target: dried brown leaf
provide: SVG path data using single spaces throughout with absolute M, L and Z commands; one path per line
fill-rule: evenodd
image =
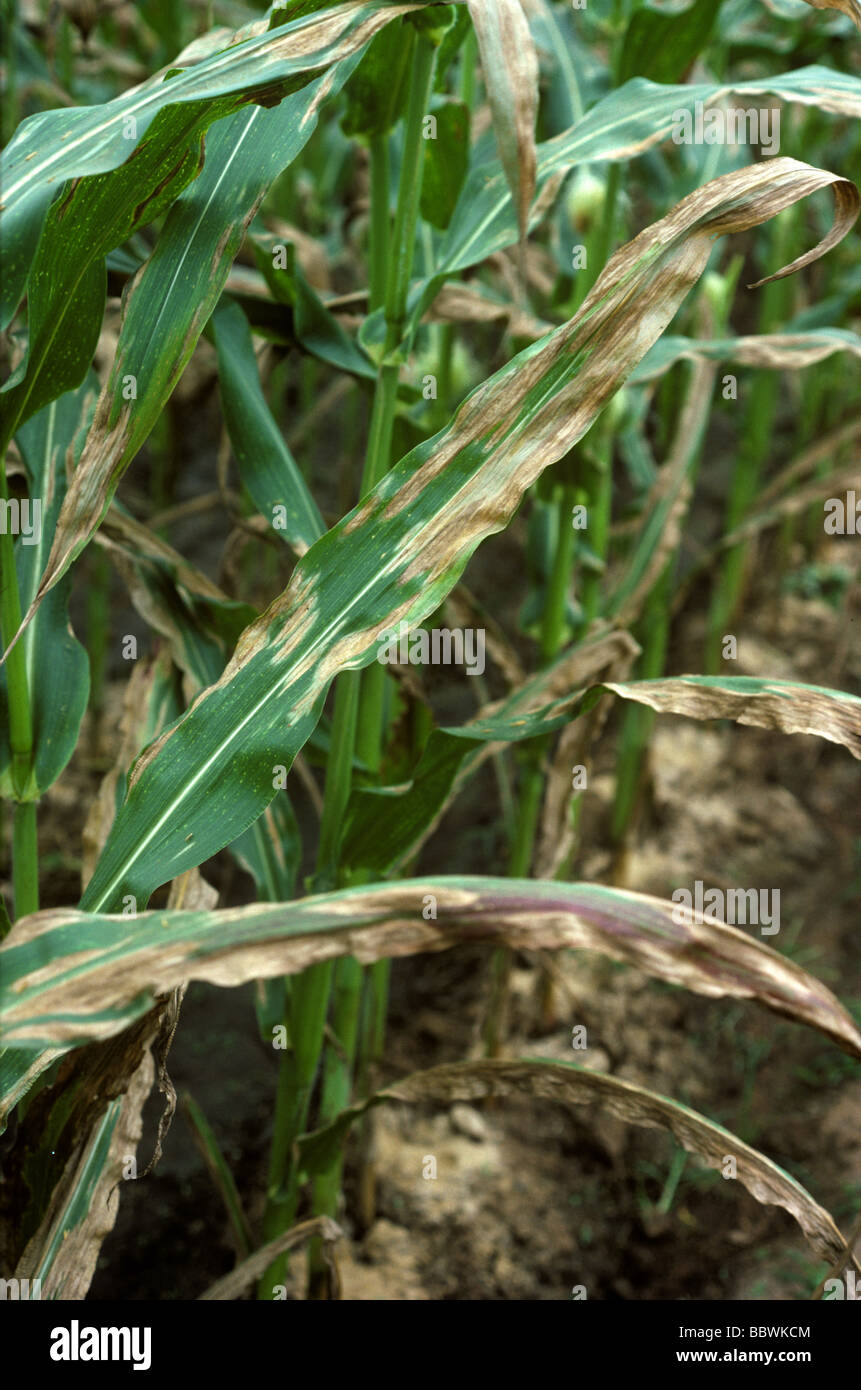
M 754 999 L 777 1013 L 818 1029 L 849 1054 L 861 1058 L 861 1031 L 833 994 L 809 972 L 744 932 L 674 902 L 598 885 L 461 877 L 429 879 L 343 891 L 284 904 L 259 904 L 210 912 L 144 912 L 133 918 L 54 909 L 19 919 L 0 948 L 5 1043 L 11 1046 L 75 1045 L 89 1038 L 111 1038 L 147 1007 L 189 980 L 228 986 L 298 972 L 316 963 L 352 954 L 363 964 L 478 942 L 521 949 L 586 949 L 599 951 L 665 981 L 711 997 Z M 436 905 L 437 919 L 424 918 L 429 894 Z
M 525 243 L 537 173 L 535 130 L 539 92 L 538 86 L 539 68 L 536 50 L 520 0 L 467 0 L 475 31 L 501 160 L 517 211 L 521 245 Z
M 843 746 L 857 759 L 861 759 L 861 699 L 842 692 L 818 687 L 764 680 L 714 677 L 681 676 L 669 679 L 620 684 L 608 682 L 602 687 L 628 699 L 644 704 L 660 713 L 674 713 L 701 720 L 729 718 L 739 723 L 789 733 L 814 735 Z
M 277 1256 L 316 1237 L 322 1239 L 325 1254 L 343 1234 L 341 1228 L 330 1218 L 324 1216 L 311 1219 L 298 1224 L 274 1239 L 246 1259 L 227 1275 L 210 1286 L 200 1297 L 199 1301 L 229 1301 L 238 1299 L 253 1283 L 257 1281 Z
M 369 1105 L 386 1102 L 450 1104 L 456 1102 L 523 1095 L 566 1104 L 593 1104 L 624 1122 L 642 1127 L 668 1130 L 686 1151 L 698 1155 L 707 1167 L 725 1173 L 727 1157 L 735 1160 L 737 1179 L 760 1204 L 781 1206 L 795 1219 L 818 1258 L 843 1266 L 852 1262 L 861 1273 L 833 1219 L 794 1178 L 729 1131 L 687 1107 L 633 1083 L 573 1065 L 526 1059 L 514 1062 L 493 1060 L 448 1064 L 414 1074 L 376 1094 L 369 1102 L 352 1108 L 337 1124 L 341 1131 Z M 303 1143 L 303 1155 L 308 1162 L 319 1137 L 311 1134 Z

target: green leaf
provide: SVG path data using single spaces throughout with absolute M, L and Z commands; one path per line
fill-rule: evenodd
M 327 529 L 317 506 L 269 408 L 262 390 L 248 321 L 237 305 L 223 301 L 212 320 L 213 334 L 218 355 L 219 382 L 225 421 L 243 481 L 260 513 L 282 538 L 299 554 L 304 553 Z M 281 514 L 275 515 L 275 508 L 283 508 L 283 525 Z
M 376 370 L 367 354 L 350 337 L 323 303 L 304 275 L 298 262 L 294 245 L 270 234 L 258 234 L 252 238 L 252 247 L 259 267 L 275 299 L 292 308 L 295 338 L 309 352 L 338 369 L 372 380 L 376 380 Z
M 29 279 L 29 344 L 27 356 L 1 395 L 3 439 L 45 403 L 80 384 L 90 364 L 99 334 L 104 307 L 106 276 L 103 260 L 109 250 L 127 239 L 138 226 L 153 219 L 170 204 L 199 171 L 203 151 L 183 147 L 186 134 L 200 129 L 200 114 L 196 107 L 184 107 L 182 133 L 177 132 L 177 122 L 161 112 L 133 157 L 115 173 L 77 181 L 50 209 Z M 153 188 L 148 198 L 142 190 Z
M 386 134 L 397 124 L 406 106 L 409 80 L 411 49 L 408 35 L 401 24 L 391 24 L 373 39 L 345 88 L 345 112 L 341 125 L 346 136 L 370 138 Z
M 0 220 L 5 269 L 0 327 L 6 327 L 25 290 L 49 205 L 66 180 L 82 180 L 130 166 L 116 184 L 107 180 L 103 205 L 107 212 L 113 203 L 119 217 L 130 217 L 136 226 L 146 212 L 151 221 L 157 207 L 167 207 L 177 190 L 174 186 L 167 202 L 158 196 L 166 161 L 192 178 L 206 127 L 251 101 L 270 106 L 300 90 L 343 58 L 358 54 L 379 30 L 406 10 L 423 6 L 378 0 L 330 8 L 323 14 L 301 16 L 293 22 L 268 31 L 264 20 L 263 31 L 168 75 L 158 74 L 135 89 L 101 106 L 57 110 L 30 116 L 21 125 L 7 148 L 0 169 L 5 202 Z M 133 209 L 141 205 L 141 218 L 136 223 Z M 310 116 L 314 109 L 312 100 L 303 104 Z
M 454 10 L 455 16 L 454 23 L 447 29 L 439 46 L 434 88 L 438 92 L 443 93 L 447 92 L 449 81 L 449 67 L 459 53 L 466 38 L 473 28 L 468 8 L 462 4 L 457 4 Z
M 127 291 L 119 341 L 111 373 L 99 400 L 93 425 L 67 496 L 48 566 L 65 568 L 79 555 L 106 512 L 122 474 L 148 436 L 192 354 L 199 337 L 220 296 L 232 262 L 262 196 L 279 171 L 294 158 L 312 134 L 316 118 L 309 115 L 307 92 L 288 98 L 276 109 L 243 111 L 221 122 L 207 139 L 207 162 L 202 174 L 170 210 L 155 249 Z M 312 91 L 315 100 L 347 74 L 343 65 L 335 75 L 319 80 Z
M 301 832 L 292 806 L 286 792 L 282 791 L 254 824 L 230 845 L 231 851 L 253 877 L 262 898 L 271 902 L 284 901 L 293 898 L 302 858 Z
M 29 283 L 29 340 L 27 353 L 2 388 L 4 432 L 18 428 L 49 402 L 79 387 L 90 369 L 101 330 L 106 298 L 106 270 L 102 260 L 75 262 L 85 243 L 80 240 L 83 229 L 75 228 L 66 241 L 57 229 L 57 217 L 52 210 Z
M 694 0 L 685 10 L 669 12 L 644 4 L 636 9 L 630 20 L 624 39 L 618 78 L 619 86 L 634 77 L 642 77 L 660 83 L 672 83 L 682 78 L 693 61 L 702 50 L 714 26 L 720 7 L 720 0 Z
M 222 1199 L 232 1230 L 239 1257 L 247 1259 L 252 1245 L 252 1235 L 231 1170 L 223 1154 L 206 1116 L 190 1094 L 184 1094 L 183 1105 L 204 1160 Z
M 424 141 L 424 169 L 420 205 L 422 218 L 441 230 L 445 230 L 451 219 L 467 173 L 469 158 L 470 113 L 467 105 L 453 100 L 435 103 L 432 113 L 437 123 L 436 138 Z
M 378 877 L 390 872 L 409 857 L 449 801 L 454 783 L 476 762 L 475 753 L 487 745 L 517 742 L 554 732 L 569 724 L 574 695 L 534 710 L 519 712 L 519 699 L 510 696 L 495 716 L 472 721 L 464 726 L 434 729 L 407 788 L 374 788 L 354 790 L 348 806 L 339 861 L 346 870 L 366 869 Z
M 73 577 L 69 575 L 52 592 L 23 637 L 32 711 L 34 763 L 30 797 L 39 797 L 57 780 L 73 753 L 89 695 L 89 662 L 87 654 L 72 632 L 68 612 Z M 18 433 L 17 442 L 27 474 L 31 507 L 38 502 L 41 511 L 40 524 L 34 531 L 32 544 L 21 535 L 15 545 L 16 569 L 21 600 L 28 604 L 35 594 L 45 564 L 66 490 L 66 471 L 69 458 L 77 463 L 94 410 L 98 385 L 94 375 L 74 393 L 67 393 L 35 415 Z M 6 672 L 0 667 L 0 794 L 12 797 Z M 50 671 L 51 679 L 41 678 Z

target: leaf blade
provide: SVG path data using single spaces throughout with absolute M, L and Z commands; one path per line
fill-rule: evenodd
M 817 1029 L 851 1056 L 861 1057 L 861 1031 L 829 989 L 799 965 L 737 929 L 677 903 L 601 885 L 467 877 L 434 877 L 344 890 L 291 902 L 209 911 L 151 911 L 133 917 L 55 908 L 19 920 L 0 949 L 5 1035 L 10 1048 L 72 1047 L 119 1033 L 185 979 L 227 986 L 299 972 L 313 964 L 351 954 L 362 963 L 448 949 L 462 940 L 527 949 L 591 949 L 706 996 L 757 1000 L 774 1012 Z M 424 918 L 428 893 L 436 899 L 437 918 Z

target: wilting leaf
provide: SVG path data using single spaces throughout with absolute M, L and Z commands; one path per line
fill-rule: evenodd
M 318 508 L 269 408 L 262 390 L 250 331 L 245 316 L 236 304 L 223 303 L 212 320 L 219 365 L 219 381 L 225 421 L 243 480 L 261 514 L 271 525 L 275 521 L 275 507 L 284 507 L 285 524 L 275 531 L 300 554 L 309 548 L 326 530 Z
M 77 1151 L 73 1154 L 52 1193 L 50 1203 L 37 1231 L 28 1243 L 15 1272 L 17 1278 L 40 1279 L 42 1299 L 84 1300 L 93 1277 L 102 1243 L 115 1224 L 122 1186 L 129 1158 L 134 1156 L 142 1131 L 142 1110 L 152 1088 L 154 1073 L 153 1058 L 148 1050 L 136 1070 L 127 1078 L 121 1096 L 110 1101 Z
M 353 954 L 361 963 L 447 949 L 463 941 L 524 949 L 592 949 L 704 995 L 757 1000 L 774 1012 L 816 1028 L 851 1055 L 861 1058 L 861 1032 L 831 992 L 804 969 L 743 932 L 676 903 L 594 884 L 561 884 L 509 879 L 444 877 L 352 889 L 287 903 L 195 912 L 155 911 L 132 916 L 89 914 L 67 908 L 44 911 L 18 920 L 0 951 L 4 1039 L 13 1048 L 75 1047 L 88 1040 L 110 1038 L 151 1009 L 156 999 L 188 980 L 231 986 L 300 971 L 315 963 Z M 424 918 L 429 901 L 435 904 L 437 918 Z
M 861 489 L 861 460 L 842 468 L 837 468 L 817 477 L 805 486 L 796 487 L 794 491 L 775 502 L 766 504 L 761 500 L 758 506 L 739 527 L 720 538 L 715 549 L 719 551 L 729 549 L 789 516 L 797 515 L 807 510 L 812 503 L 837 497 L 847 489 Z
M 861 759 L 861 699 L 845 692 L 800 683 L 744 677 L 702 676 L 687 675 L 673 678 L 616 684 L 608 682 L 588 694 L 583 709 L 592 707 L 602 691 L 609 691 L 625 699 L 644 704 L 661 713 L 673 713 L 701 720 L 729 718 L 743 724 L 790 733 L 814 735 L 843 746 L 857 759 Z
M 818 363 L 839 352 L 861 357 L 861 336 L 851 330 L 835 328 L 817 328 L 721 338 L 690 338 L 680 335 L 664 335 L 647 354 L 629 378 L 629 386 L 652 382 L 681 361 L 733 362 L 741 365 L 777 370 L 796 370 Z M 468 323 L 507 322 L 509 334 L 535 341 L 554 326 L 518 309 L 510 302 L 496 297 L 484 289 L 478 290 L 452 282 L 443 286 L 435 298 L 428 314 L 430 321 Z
M 538 105 L 538 61 L 533 40 L 521 4 L 521 0 L 466 0 L 476 33 L 483 72 L 501 159 L 516 210 L 520 239 L 525 242 L 536 179 L 535 127 Z
M 213 1284 L 200 1296 L 200 1300 L 221 1301 L 234 1301 L 257 1281 L 277 1256 L 318 1237 L 329 1247 L 343 1235 L 341 1228 L 329 1217 L 317 1217 L 298 1224 L 251 1255 L 227 1275 Z
M 736 1177 L 759 1203 L 783 1207 L 794 1217 L 817 1256 L 830 1262 L 850 1260 L 846 1244 L 829 1213 L 819 1206 L 803 1186 L 764 1155 L 742 1142 L 736 1135 L 687 1107 L 636 1084 L 570 1064 L 525 1058 L 518 1061 L 488 1061 L 447 1064 L 411 1075 L 342 1113 L 331 1126 L 299 1140 L 304 1165 L 309 1171 L 326 1164 L 330 1153 L 338 1149 L 352 1122 L 371 1107 L 383 1103 L 445 1103 L 521 1095 L 567 1104 L 591 1104 L 625 1122 L 649 1128 L 667 1129 L 685 1150 L 700 1157 L 708 1168 L 724 1171 L 727 1155 L 736 1159 Z
M 515 358 L 467 398 L 446 430 L 409 453 L 364 501 L 302 557 L 285 592 L 244 634 L 221 680 L 198 697 L 186 716 L 147 750 L 134 768 L 129 793 L 82 905 L 106 909 L 131 893 L 142 907 L 155 887 L 214 854 L 255 820 L 272 797 L 271 767 L 290 763 L 317 723 L 327 688 L 337 670 L 365 666 L 375 659 L 378 635 L 404 621 L 415 626 L 451 591 L 480 540 L 506 526 L 523 493 L 549 464 L 565 456 L 662 331 L 707 263 L 715 235 L 750 228 L 819 188 L 832 187 L 837 205 L 836 225 L 819 246 L 770 278 L 778 278 L 813 261 L 843 237 L 858 214 L 859 199 L 854 184 L 790 159 L 779 159 L 734 172 L 707 184 L 613 256 L 575 318 Z
M 62 1061 L 57 1071 L 31 1098 L 19 1120 L 15 1145 L 4 1165 L 4 1212 L 15 1211 L 6 1258 L 24 1263 L 34 1277 L 48 1278 L 59 1255 L 58 1269 L 73 1285 L 84 1275 L 88 1281 L 94 1267 L 100 1233 L 110 1229 L 116 1214 L 117 1195 L 109 1196 L 112 1186 L 121 1179 L 122 1149 L 113 1141 L 120 1131 L 132 1136 L 153 1075 L 146 1062 L 150 1048 L 161 1052 L 169 1001 L 161 1000 L 144 1017 L 107 1041 L 84 1047 Z M 113 1166 L 113 1182 L 103 1185 L 103 1171 L 107 1161 Z M 132 1086 L 132 1105 L 125 1109 L 118 1100 Z M 44 1071 L 44 1053 L 34 1058 L 39 1071 Z M 89 1264 L 76 1269 L 74 1251 Z M 72 1258 L 66 1263 L 63 1247 L 68 1244 Z M 8 1098 L 4 1093 L 0 1107 L 5 1115 Z
M 24 1097 L 41 1074 L 64 1054 L 66 1047 L 37 1052 L 27 1049 L 4 1047 L 0 1051 L 0 1135 L 5 1131 L 8 1117 L 14 1106 Z
M 777 370 L 797 370 L 824 360 L 836 352 L 845 352 L 861 358 L 861 336 L 849 330 L 831 328 L 794 333 L 777 333 L 702 340 L 666 335 L 649 352 L 629 379 L 631 385 L 653 380 L 681 361 L 730 361 L 742 365 Z
M 510 335 L 534 341 L 555 327 L 552 323 L 536 317 L 510 300 L 497 296 L 484 287 L 476 288 L 457 282 L 452 282 L 442 286 L 434 299 L 428 314 L 430 320 L 436 322 L 469 323 L 488 323 L 504 321 Z
M 717 370 L 712 362 L 700 358 L 690 376 L 685 402 L 678 420 L 670 456 L 654 480 L 643 507 L 638 532 L 622 576 L 603 604 L 604 617 L 625 624 L 631 624 L 639 615 L 648 595 L 680 543 L 682 527 L 693 491 L 693 476 L 697 468 L 711 409 Z
M 230 600 L 216 585 L 159 537 L 114 503 L 98 533 L 98 543 L 106 550 L 126 584 L 132 603 L 151 629 L 166 640 L 175 664 L 186 676 L 186 688 L 192 694 L 217 680 L 241 631 L 257 612 L 251 605 Z M 146 745 L 138 744 L 136 752 Z
M 134 605 L 150 626 L 167 640 L 171 658 L 183 672 L 189 697 L 218 679 L 240 630 L 254 612 L 249 606 L 228 600 L 210 581 L 149 530 L 125 515 L 115 502 L 99 532 L 99 542 L 105 545 L 126 581 Z M 183 711 L 169 678 L 169 663 L 161 660 L 148 668 L 137 665 L 129 681 L 122 724 L 123 740 L 114 768 L 106 775 L 84 830 L 84 887 L 88 883 L 126 789 L 126 773 L 139 752 Z M 302 852 L 298 825 L 285 792 L 229 848 L 254 878 L 260 894 L 272 902 L 292 897 Z

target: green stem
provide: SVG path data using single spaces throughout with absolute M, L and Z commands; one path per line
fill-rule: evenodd
M 416 230 L 423 174 L 421 147 L 423 121 L 431 99 L 437 47 L 420 33 L 415 40 L 409 102 L 406 121 L 397 208 L 389 252 L 389 267 L 384 299 L 387 328 L 385 352 L 390 353 L 400 346 L 406 317 L 407 298 L 415 248 Z M 361 493 L 362 499 L 381 481 L 390 466 L 391 448 L 396 408 L 399 370 L 397 363 L 383 361 L 378 374 Z M 386 680 L 385 668 L 375 662 L 364 673 L 362 680 L 360 716 L 356 748 L 359 757 L 374 772 L 380 771 Z M 372 170 L 378 179 L 384 176 L 379 162 Z M 380 201 L 378 191 L 372 198 Z
M 295 980 L 289 1010 L 289 1049 L 280 1064 L 273 1138 L 270 1153 L 267 1199 L 263 1222 L 263 1242 L 267 1242 L 288 1229 L 294 1220 L 299 1200 L 298 1172 L 291 1161 L 293 1145 L 300 1135 L 307 1130 L 311 1098 L 320 1060 L 333 971 L 332 962 L 325 962 L 311 967 Z M 275 1286 L 284 1282 L 288 1256 L 282 1255 L 273 1262 L 262 1277 L 258 1289 L 258 1299 L 272 1299 Z
M 290 1008 L 290 1052 L 283 1057 L 279 1070 L 273 1138 L 271 1147 L 267 1206 L 264 1218 L 264 1238 L 269 1241 L 286 1229 L 295 1217 L 298 1195 L 298 1176 L 290 1160 L 293 1143 L 305 1129 L 323 1041 L 333 969 L 331 962 L 306 970 L 293 984 Z M 337 682 L 334 726 L 326 780 L 315 888 L 334 886 L 338 845 L 345 807 L 349 798 L 359 690 L 358 672 L 345 672 Z M 283 1282 L 288 1259 L 279 1257 L 265 1273 L 259 1287 L 259 1298 L 270 1299 L 275 1285 Z M 286 1172 L 286 1188 L 280 1187 Z
M 398 368 L 393 366 L 382 366 L 378 379 L 361 492 L 362 499 L 373 489 L 386 473 L 389 467 L 394 420 L 397 400 Z M 374 773 L 379 773 L 381 764 L 386 684 L 387 673 L 384 666 L 376 662 L 355 677 L 361 682 L 361 715 L 356 736 L 356 752 L 360 760 Z
M 370 141 L 371 192 L 370 265 L 370 288 L 369 308 L 372 313 L 383 306 L 388 269 L 388 254 L 390 230 L 389 193 L 389 144 L 387 134 L 377 134 Z
M 20 797 L 26 793 L 32 763 L 32 726 L 26 664 L 26 648 L 21 638 L 7 657 L 5 666 L 9 714 L 9 736 L 12 759 L 12 780 L 15 793 Z M 12 534 L 5 527 L 0 537 L 0 626 L 4 651 L 8 648 L 21 623 L 22 615 Z M 9 497 L 4 470 L 0 467 L 0 500 L 8 501 Z
M 13 880 L 14 910 L 16 917 L 38 910 L 38 851 L 35 802 L 23 799 L 27 794 L 31 777 L 33 742 L 31 710 L 26 665 L 26 647 L 22 638 L 8 655 L 5 664 L 12 785 L 16 801 L 13 825 Z M 12 534 L 4 527 L 0 540 L 0 635 L 5 652 L 21 624 L 22 614 Z M 9 501 L 5 466 L 0 461 L 0 500 Z
M 331 746 L 327 765 L 316 874 L 314 884 L 315 891 L 325 891 L 335 886 L 337 875 L 337 857 L 344 816 L 350 795 L 360 692 L 360 672 L 348 671 L 337 677 Z
M 331 1026 L 334 1039 L 326 1049 L 318 1121 L 319 1127 L 328 1124 L 349 1104 L 361 1001 L 363 972 L 360 963 L 354 957 L 345 957 L 338 961 L 335 969 Z M 328 1169 L 315 1177 L 313 1184 L 313 1210 L 316 1215 L 335 1216 L 341 1183 L 343 1149 Z M 309 1297 L 314 1299 L 324 1296 L 327 1268 L 322 1252 L 322 1241 L 313 1240 L 309 1252 Z
M 39 910 L 38 874 L 38 851 L 36 805 L 35 800 L 15 803 L 13 826 L 13 877 L 14 911 L 16 919 Z
M 17 56 L 15 40 L 15 27 L 17 23 L 17 6 L 14 0 L 3 0 L 3 15 L 6 38 L 3 54 L 6 70 L 6 80 L 2 108 L 2 123 L 0 123 L 0 132 L 4 146 L 9 142 L 19 122 L 20 116 L 20 104 L 18 99 Z
M 434 415 L 437 429 L 443 429 L 449 418 L 449 408 L 452 391 L 452 362 L 455 338 L 454 324 L 446 323 L 439 326 L 437 381 L 437 400 Z M 459 98 L 468 109 L 471 123 L 476 98 L 477 76 L 479 70 L 477 40 L 474 29 L 470 29 L 462 45 L 459 79 Z M 454 282 L 462 277 L 459 271 L 450 277 Z M 433 269 L 429 265 L 428 274 Z
M 541 665 L 547 667 L 558 654 L 565 640 L 567 601 L 576 549 L 576 534 L 571 523 L 571 515 L 577 493 L 575 485 L 567 484 L 557 490 L 556 499 L 558 526 L 552 567 L 541 627 L 540 648 Z M 532 741 L 524 752 L 526 767 L 519 799 L 519 813 L 508 873 L 514 877 L 527 877 L 530 872 L 539 814 L 543 781 L 543 761 L 553 741 L 551 737 Z
M 478 65 L 478 55 L 477 38 L 475 30 L 471 28 L 467 34 L 461 49 L 461 58 L 459 83 L 460 89 L 460 100 L 469 108 L 470 114 L 474 109 L 476 96 Z

